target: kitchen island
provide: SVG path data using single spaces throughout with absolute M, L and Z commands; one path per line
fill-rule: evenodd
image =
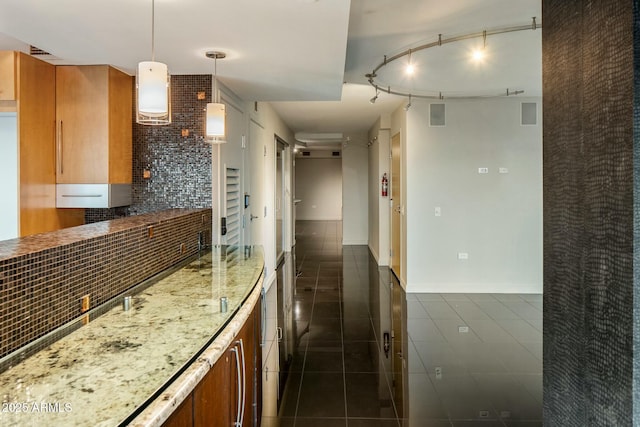
M 33 343 L 37 350 L 27 357 L 19 351 L 3 359 L 2 364 L 6 369 L 0 375 L 0 395 L 2 399 L 0 426 L 37 426 L 58 425 L 71 426 L 162 425 L 202 379 L 233 340 L 259 303 L 263 273 L 263 254 L 259 247 L 217 247 L 208 252 L 201 252 L 180 265 L 145 282 L 89 312 L 65 326 L 71 332 L 53 342 L 47 337 Z M 220 300 L 226 297 L 226 310 Z

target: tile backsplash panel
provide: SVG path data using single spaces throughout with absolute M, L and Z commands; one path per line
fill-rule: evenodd
M 210 208 L 212 204 L 212 146 L 203 139 L 207 103 L 211 100 L 212 86 L 211 75 L 171 75 L 172 124 L 160 126 L 150 126 L 137 124 L 133 116 L 133 167 L 132 204 L 128 206 L 108 209 L 85 209 L 85 221 L 89 223 L 174 208 Z M 198 92 L 204 92 L 204 99 L 198 99 Z M 145 169 L 150 174 L 145 179 Z M 187 135 L 183 137 L 183 131 L 187 131 Z M 135 103 L 135 93 L 132 97 Z
M 120 219 L 0 242 L 0 358 L 74 319 L 81 315 L 82 296 L 89 295 L 91 309 L 99 305 L 150 277 L 193 255 L 198 251 L 199 233 L 204 232 L 208 243 L 210 243 L 211 209 L 174 209 L 166 211 Z

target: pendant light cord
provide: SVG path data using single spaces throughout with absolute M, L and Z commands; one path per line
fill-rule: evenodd
M 214 99 L 216 103 L 219 103 L 219 95 L 217 85 L 217 54 L 214 58 Z
M 152 0 L 152 21 L 151 25 L 152 29 L 152 38 L 151 42 L 152 56 L 152 61 L 155 62 L 155 0 Z

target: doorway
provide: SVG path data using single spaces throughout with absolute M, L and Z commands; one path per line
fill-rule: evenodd
M 403 237 L 402 232 L 402 213 L 401 174 L 401 142 L 400 133 L 396 133 L 392 138 L 391 143 L 391 240 L 391 244 L 390 265 L 391 269 L 398 278 L 402 278 L 401 262 Z
M 257 245 L 263 244 L 263 208 L 264 204 L 263 200 L 264 188 L 263 184 L 264 164 L 264 129 L 257 123 L 251 120 L 249 130 L 251 175 L 250 182 L 250 193 L 245 202 L 245 207 L 248 203 L 250 228 L 250 244 Z

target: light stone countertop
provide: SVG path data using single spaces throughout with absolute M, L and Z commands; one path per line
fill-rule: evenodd
M 169 406 L 146 402 L 157 392 L 159 400 L 177 405 L 194 386 L 197 379 L 202 378 L 243 323 L 233 315 L 249 312 L 260 292 L 253 287 L 261 281 L 264 261 L 261 249 L 254 247 L 248 257 L 243 248 L 225 249 L 230 255 L 220 256 L 220 248 L 195 260 L 133 296 L 133 303 L 130 311 L 124 311 L 121 303 L 85 325 L 0 374 L 0 396 L 2 400 L 0 411 L 0 426 L 113 426 L 132 421 L 133 415 L 142 412 L 135 421 L 136 425 L 157 425 L 168 416 Z M 228 312 L 220 313 L 220 296 L 228 297 Z M 180 374 L 178 381 L 169 382 Z

